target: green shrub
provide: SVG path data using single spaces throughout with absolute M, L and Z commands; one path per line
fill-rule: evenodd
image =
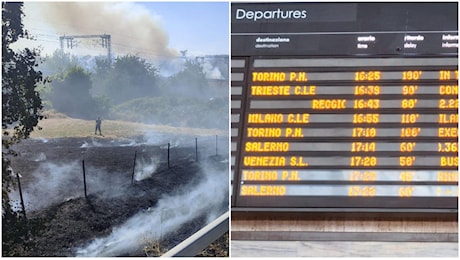
M 152 97 L 140 98 L 128 101 L 117 106 L 112 109 L 112 115 L 115 119 L 152 124 L 160 124 L 174 126 L 187 127 L 228 129 L 228 98 L 215 98 L 207 99 L 188 97 L 178 97 L 163 96 L 159 97 Z

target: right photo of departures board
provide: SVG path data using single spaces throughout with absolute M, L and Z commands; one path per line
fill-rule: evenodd
M 404 3 L 390 2 L 384 3 L 232 2 L 231 10 L 231 256 L 320 257 L 362 257 L 458 257 L 458 2 L 423 3 L 409 2 Z

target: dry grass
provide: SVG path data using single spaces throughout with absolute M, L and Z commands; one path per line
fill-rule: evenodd
M 226 131 L 215 129 L 205 129 L 193 128 L 175 127 L 160 125 L 151 125 L 139 123 L 111 120 L 102 120 L 102 133 L 104 138 L 125 138 L 142 135 L 149 132 L 159 132 L 176 134 L 205 135 L 229 135 Z M 95 120 L 84 120 L 67 117 L 64 115 L 56 113 L 49 113 L 47 118 L 40 121 L 38 125 L 43 129 L 40 130 L 36 129 L 31 134 L 31 138 L 51 138 L 74 137 L 85 137 L 94 136 L 95 124 Z
M 210 244 L 207 248 L 203 249 L 200 254 L 195 256 L 202 257 L 229 257 L 229 232 L 227 232 L 214 242 Z M 149 240 L 145 239 L 143 242 L 144 246 L 143 249 L 146 256 L 150 257 L 161 256 L 167 252 L 168 248 L 157 240 Z
M 214 242 L 212 243 L 206 248 L 198 255 L 196 256 L 203 257 L 229 257 L 229 232 L 226 232 L 226 233 Z
M 155 257 L 160 256 L 166 253 L 168 249 L 167 248 L 167 247 L 157 240 L 149 241 L 145 240 L 144 243 L 144 253 L 145 253 L 147 257 Z

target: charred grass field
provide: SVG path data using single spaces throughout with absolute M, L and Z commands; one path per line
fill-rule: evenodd
M 32 137 L 13 147 L 20 155 L 13 158 L 11 166 L 15 174 L 19 173 L 24 198 L 27 218 L 35 220 L 38 224 L 30 240 L 17 245 L 16 256 L 158 256 L 175 246 L 228 210 L 228 133 L 213 129 L 197 129 L 147 125 L 117 121 L 102 121 L 102 136 L 94 135 L 95 122 L 55 116 L 39 122 L 42 130 L 33 132 Z M 228 256 L 228 232 L 202 252 L 200 256 Z M 19 193 L 16 188 L 10 195 L 16 209 L 20 210 Z

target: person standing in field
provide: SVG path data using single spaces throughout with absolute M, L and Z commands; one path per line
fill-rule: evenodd
M 97 135 L 97 131 L 99 131 L 99 133 L 102 137 L 101 128 L 101 120 L 99 116 L 96 121 L 95 135 L 96 133 Z

